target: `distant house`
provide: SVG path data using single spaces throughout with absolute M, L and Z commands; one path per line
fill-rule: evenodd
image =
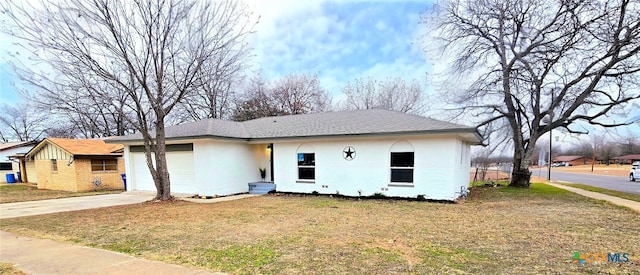
M 625 164 L 630 164 L 635 162 L 640 161 L 640 154 L 629 154 L 631 155 L 627 155 L 611 158 L 618 163 Z
M 37 141 L 25 141 L 23 142 L 14 142 L 4 143 L 0 144 L 0 183 L 7 183 L 5 174 L 13 174 L 15 179 L 18 180 L 18 172 L 20 172 L 20 177 L 24 181 L 26 181 L 25 176 L 25 171 L 26 167 L 23 162 L 22 165 L 15 157 L 15 156 L 26 153 L 38 143 Z
M 249 186 L 261 179 L 260 167 L 266 169 L 265 179 L 272 183 L 278 192 L 337 194 L 351 196 L 369 196 L 377 193 L 397 197 L 419 197 L 438 200 L 454 200 L 466 191 L 469 184 L 470 162 L 470 146 L 481 143 L 481 138 L 475 128 L 398 112 L 374 109 L 366 110 L 269 117 L 240 122 L 210 119 L 166 128 L 167 152 L 167 163 L 170 175 L 172 192 L 179 193 L 207 195 L 226 195 L 251 191 Z M 156 190 L 145 161 L 142 135 L 135 134 L 106 140 L 110 143 L 124 143 L 128 190 Z
M 123 184 L 120 174 L 124 173 L 123 148 L 122 144 L 107 144 L 103 140 L 93 139 L 77 139 L 47 138 L 37 145 L 25 155 L 26 160 L 34 163 L 37 176 L 37 185 L 39 189 L 46 189 L 72 191 L 85 191 L 97 189 L 123 189 Z
M 573 166 L 584 165 L 591 162 L 591 161 L 583 156 L 558 156 L 552 159 L 552 163 L 557 164 L 559 164 L 563 166 Z

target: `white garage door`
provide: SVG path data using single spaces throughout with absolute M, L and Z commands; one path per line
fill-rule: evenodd
M 130 166 L 132 171 L 127 175 L 127 189 L 136 190 L 151 191 L 155 191 L 156 189 L 149 171 L 147 167 L 144 153 L 130 153 Z
M 171 189 L 172 193 L 181 193 L 192 194 L 196 193 L 193 152 L 188 152 L 183 151 L 179 152 L 167 152 L 167 163 L 170 175 L 171 183 Z M 156 191 L 155 185 L 152 178 L 146 163 L 144 153 L 136 152 L 131 154 L 131 163 L 132 175 L 130 175 L 131 185 L 132 190 Z

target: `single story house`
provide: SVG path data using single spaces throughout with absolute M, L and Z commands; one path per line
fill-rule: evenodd
M 627 164 L 631 164 L 636 162 L 640 162 L 640 154 L 629 154 L 631 155 L 626 155 L 612 158 L 616 163 Z
M 108 144 L 98 139 L 81 139 L 47 138 L 37 145 L 25 155 L 26 160 L 34 162 L 37 178 L 37 185 L 39 189 L 45 189 L 71 191 L 75 192 L 99 189 L 125 189 L 120 173 L 124 173 L 123 148 L 123 144 Z
M 249 192 L 248 184 L 261 180 L 260 168 L 266 169 L 266 178 L 275 185 L 278 192 L 336 194 L 351 196 L 369 196 L 377 193 L 395 197 L 416 197 L 420 195 L 427 199 L 442 200 L 456 200 L 469 186 L 470 162 L 470 145 L 481 144 L 481 137 L 474 128 L 420 116 L 379 109 L 268 117 L 241 122 L 208 119 L 166 128 L 167 162 L 170 175 L 172 192 L 176 193 L 208 195 L 226 195 Z M 156 190 L 145 161 L 142 137 L 138 134 L 111 138 L 106 142 L 123 143 L 128 190 Z
M 17 181 L 21 180 L 26 181 L 25 171 L 26 167 L 25 164 L 19 161 L 15 160 L 14 156 L 27 153 L 31 149 L 39 142 L 35 141 L 22 141 L 20 142 L 12 142 L 4 143 L 0 144 L 0 183 L 6 183 L 7 179 L 6 174 L 12 174 L 12 178 Z M 21 175 L 18 178 L 18 173 Z
M 583 156 L 558 156 L 552 159 L 552 163 L 557 164 L 559 164 L 563 166 L 571 166 L 584 165 L 588 163 L 592 160 L 586 158 Z

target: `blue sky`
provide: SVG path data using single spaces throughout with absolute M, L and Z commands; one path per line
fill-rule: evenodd
M 4 103 L 11 104 L 20 100 L 16 91 L 15 92 L 14 83 L 18 81 L 12 74 L 12 70 L 8 63 L 4 62 L 5 61 L 0 61 L 0 104 Z
M 425 26 L 419 23 L 421 13 L 426 12 L 431 5 L 428 1 L 377 1 L 373 2 L 353 1 L 348 2 L 308 1 L 256 1 L 249 4 L 262 15 L 255 36 L 255 67 L 266 79 L 275 79 L 291 73 L 304 73 L 317 74 L 323 86 L 335 97 L 339 97 L 341 87 L 348 81 L 363 77 L 382 78 L 400 76 L 409 81 L 416 79 L 424 83 L 426 74 L 431 68 L 419 46 L 421 37 L 424 33 Z
M 263 76 L 268 79 L 277 79 L 292 73 L 302 73 L 317 74 L 323 87 L 332 95 L 335 101 L 340 100 L 341 88 L 348 81 L 363 77 L 383 78 L 400 76 L 408 81 L 416 79 L 424 84 L 426 74 L 431 68 L 423 52 L 418 45 L 425 26 L 419 23 L 421 14 L 427 11 L 432 5 L 429 0 L 417 1 L 328 1 L 248 0 L 248 4 L 261 18 L 251 39 L 254 50 L 250 70 Z M 0 62 L 0 102 L 14 102 L 18 98 L 10 82 L 19 82 L 10 75 L 11 70 L 4 57 Z M 11 40 L 3 36 L 0 40 L 0 49 L 5 57 L 7 52 L 12 52 Z
M 417 80 L 421 82 L 427 93 L 433 93 L 433 88 L 426 83 L 426 75 L 434 70 L 433 65 L 427 60 L 425 52 L 420 47 L 427 32 L 425 24 L 420 24 L 420 16 L 428 11 L 433 4 L 431 0 L 395 1 L 319 1 L 279 0 L 247 0 L 248 6 L 261 16 L 250 41 L 254 49 L 250 72 L 259 73 L 267 79 L 277 79 L 292 73 L 302 73 L 317 74 L 323 87 L 332 95 L 334 103 L 343 99 L 341 88 L 347 82 L 359 78 L 371 77 L 377 79 L 400 76 L 407 81 Z M 12 83 L 20 85 L 20 81 L 11 75 L 11 69 L 7 62 L 7 53 L 16 51 L 10 39 L 0 34 L 0 49 L 2 53 L 0 61 L 0 103 L 14 103 L 19 100 Z M 631 108 L 632 112 L 627 118 L 636 117 L 640 118 L 640 111 Z M 439 62 L 438 67 L 446 67 L 445 63 Z

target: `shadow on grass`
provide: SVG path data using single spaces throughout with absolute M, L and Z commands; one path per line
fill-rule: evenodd
M 0 185 L 0 203 L 6 203 L 19 202 L 32 201 L 61 198 L 98 195 L 109 194 L 114 194 L 123 192 L 123 190 L 117 190 L 101 189 L 94 191 L 77 192 L 53 190 L 38 189 L 36 185 L 28 184 L 16 184 L 4 185 Z

